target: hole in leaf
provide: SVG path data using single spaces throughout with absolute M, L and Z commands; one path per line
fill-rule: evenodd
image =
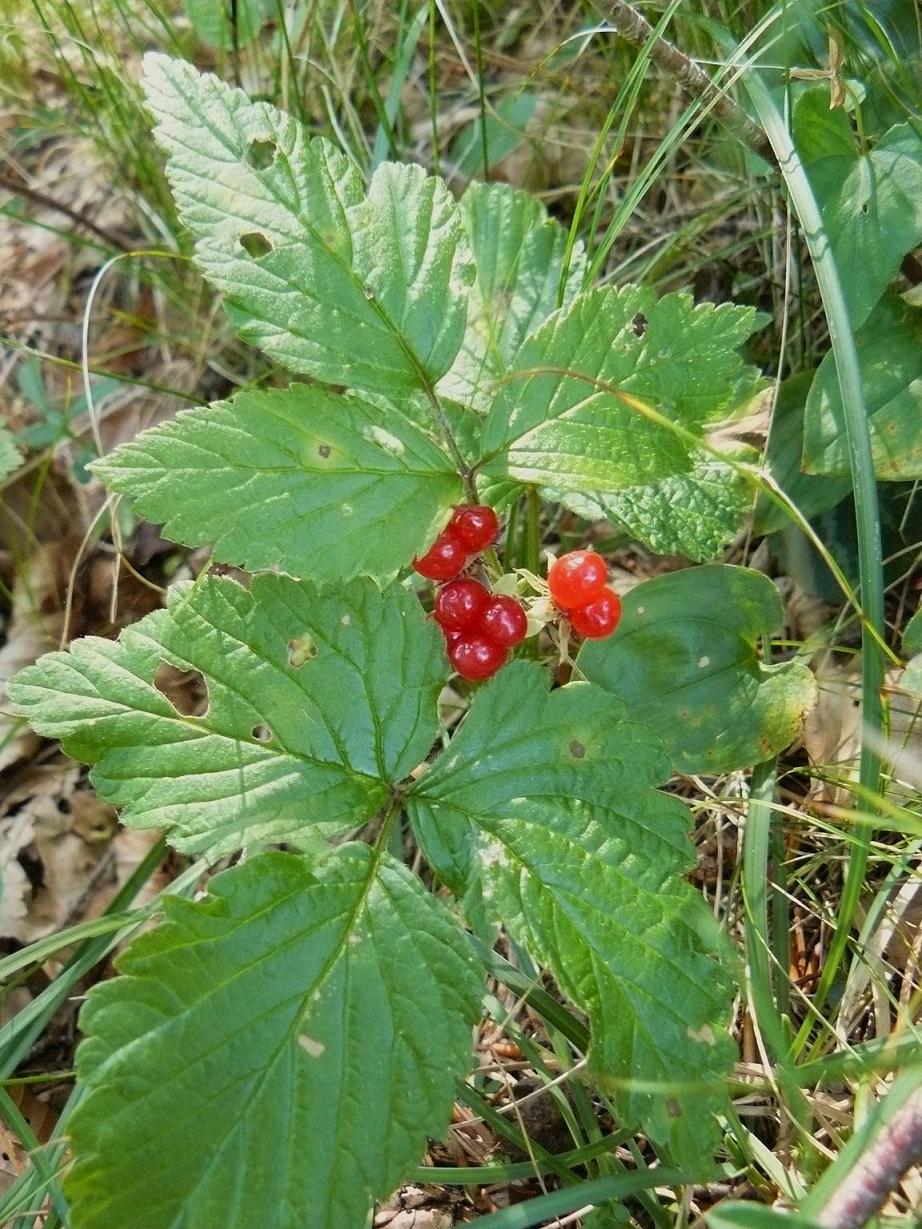
M 197 670 L 182 671 L 166 662 L 160 662 L 153 680 L 153 685 L 169 702 L 178 714 L 185 716 L 202 716 L 207 709 L 208 696 L 207 685 L 201 672 Z
M 251 737 L 257 741 L 263 743 L 267 743 L 272 740 L 273 735 L 271 729 L 267 726 L 263 724 L 258 724 L 251 730 Z
M 632 330 L 637 337 L 642 337 L 646 331 L 647 325 L 647 320 L 643 313 L 637 312 L 633 318 L 631 324 Z
M 866 215 L 869 211 L 869 206 L 867 202 L 864 202 L 860 208 L 861 213 Z
M 246 160 L 250 166 L 257 170 L 264 170 L 269 168 L 276 159 L 278 152 L 278 147 L 275 141 L 270 139 L 255 139 L 250 144 L 246 156 Z
M 265 255 L 273 250 L 273 245 L 266 236 L 258 232 L 249 232 L 240 236 L 239 241 L 240 245 L 250 256 L 257 258 Z
M 288 641 L 288 662 L 291 667 L 298 668 L 310 661 L 317 655 L 317 648 L 312 638 L 307 632 L 301 636 Z
M 56 805 L 58 810 L 62 814 L 69 814 L 72 810 L 72 806 L 69 800 L 65 798 L 62 798 L 57 801 Z
M 43 887 L 45 880 L 45 866 L 41 858 L 29 848 L 23 848 L 16 854 L 16 860 L 27 878 L 32 889 L 37 889 Z
M 319 456 L 325 459 L 331 455 L 331 447 L 327 444 L 321 444 L 317 449 Z

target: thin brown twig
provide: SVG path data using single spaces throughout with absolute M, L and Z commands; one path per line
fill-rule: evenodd
M 621 0 L 610 0 L 612 21 L 618 34 L 626 41 L 639 48 L 649 47 L 650 57 L 655 64 L 677 80 L 689 92 L 708 101 L 714 100 L 714 112 L 727 126 L 733 130 L 760 156 L 771 159 L 772 155 L 771 147 L 764 133 L 748 116 L 728 94 L 721 93 L 708 75 L 690 58 L 662 36 L 656 36 L 650 23 L 629 4 Z
M 0 188 L 22 197 L 41 207 L 56 211 L 67 217 L 77 225 L 89 231 L 105 243 L 107 247 L 123 252 L 129 251 L 128 244 L 106 232 L 93 221 L 69 206 L 21 183 L 16 182 L 6 176 L 0 175 Z

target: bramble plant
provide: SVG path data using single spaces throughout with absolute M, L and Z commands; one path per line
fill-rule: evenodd
M 182 220 L 195 239 L 195 258 L 241 335 L 303 380 L 184 412 L 95 464 L 95 472 L 180 544 L 212 544 L 215 560 L 255 572 L 249 586 L 210 573 L 170 589 L 167 604 L 111 641 L 89 637 L 23 671 L 9 687 L 19 713 L 93 767 L 94 785 L 132 827 L 161 827 L 177 849 L 216 857 L 246 848 L 246 861 L 212 879 L 204 900 L 167 899 L 162 921 L 119 958 L 120 976 L 92 989 L 81 1016 L 80 1100 L 68 1123 L 75 1161 L 66 1181 L 75 1229 L 165 1229 L 173 1224 L 357 1229 L 446 1127 L 481 1008 L 485 976 L 479 953 L 501 926 L 589 1020 L 592 1077 L 612 1092 L 621 1127 L 642 1130 L 662 1158 L 695 1175 L 710 1169 L 734 1050 L 727 1031 L 731 994 L 711 913 L 682 878 L 692 859 L 684 804 L 659 789 L 673 771 L 718 772 L 763 760 L 790 742 L 813 692 L 810 673 L 799 664 L 764 665 L 757 644 L 782 621 L 779 595 L 764 575 L 714 563 L 638 584 L 619 604 L 593 551 L 557 560 L 545 586 L 512 525 L 534 532 L 539 501 L 610 520 L 653 548 L 707 561 L 735 534 L 751 500 L 740 456 L 716 456 L 707 432 L 752 397 L 760 377 L 738 354 L 758 320 L 750 307 L 708 305 L 634 286 L 585 288 L 583 256 L 534 198 L 502 185 L 471 184 L 459 200 L 418 166 L 380 164 L 368 185 L 341 151 L 280 112 L 177 60 L 147 57 L 147 95 Z M 156 686 L 161 664 L 202 674 L 208 695 L 203 716 L 183 715 Z M 440 729 L 439 697 L 453 671 L 490 681 L 456 688 L 470 707 L 450 736 Z M 579 644 L 571 683 L 552 686 L 559 652 L 523 635 L 553 622 L 562 652 Z M 431 874 L 419 878 L 398 857 L 407 825 Z M 413 575 L 445 583 L 427 617 L 432 588 Z

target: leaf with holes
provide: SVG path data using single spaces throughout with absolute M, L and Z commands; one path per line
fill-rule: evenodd
M 626 706 L 596 687 L 579 682 L 548 692 L 548 674 L 532 664 L 512 665 L 479 693 L 447 752 L 412 788 L 407 803 L 425 854 L 442 876 L 502 922 L 533 956 L 550 967 L 562 988 L 590 1016 L 592 1073 L 615 1090 L 617 1106 L 626 1126 L 640 1124 L 678 1160 L 701 1163 L 717 1134 L 711 1115 L 726 1105 L 724 1082 L 734 1051 L 725 1031 L 731 993 L 715 960 L 716 934 L 705 906 L 680 877 L 692 861 L 687 812 L 678 801 L 654 789 L 669 776 L 669 764 L 653 731 L 628 718 Z
M 366 195 L 358 168 L 324 138 L 311 139 L 295 120 L 265 103 L 251 103 L 245 94 L 184 62 L 150 54 L 145 59 L 147 102 L 156 119 L 156 138 L 168 155 L 167 170 L 182 220 L 196 238 L 195 259 L 208 279 L 225 294 L 226 310 L 241 335 L 290 368 L 327 382 L 362 389 L 397 392 L 431 387 L 450 366 L 461 344 L 466 316 L 465 295 L 472 273 L 457 208 L 444 183 L 418 167 L 385 163 L 377 168 Z
M 680 554 L 695 560 L 711 559 L 720 553 L 735 536 L 752 504 L 752 488 L 737 468 L 702 451 L 691 454 L 692 470 L 641 485 L 596 495 L 582 495 L 576 492 L 547 492 L 586 520 L 605 518 L 658 554 Z M 750 463 L 757 455 L 751 450 L 740 450 L 733 459 Z
M 300 384 L 283 391 L 247 391 L 228 401 L 181 413 L 176 420 L 149 430 L 93 468 L 116 491 L 135 496 L 140 514 L 165 525 L 165 533 L 176 541 L 195 546 L 211 541 L 217 559 L 253 570 L 277 567 L 313 581 L 339 584 L 360 573 L 387 582 L 441 531 L 463 491 L 452 459 L 394 406 L 341 396 L 318 386 Z
M 446 909 L 402 865 L 364 845 L 343 845 L 314 868 L 295 856 L 268 852 L 216 878 L 200 903 L 165 898 L 166 921 L 136 941 L 119 960 L 123 976 L 95 987 L 82 1014 L 78 1070 L 86 1092 L 67 1128 L 78 1160 L 65 1182 L 80 1229 L 161 1229 L 178 1223 L 227 1229 L 363 1226 L 373 1198 L 387 1196 L 422 1152 L 427 1136 L 444 1132 L 458 1080 L 470 1064 L 470 1028 L 478 1014 L 481 984 L 468 943 Z
M 790 743 L 800 730 L 804 714 L 814 701 L 815 686 L 809 669 L 793 661 L 767 667 L 759 658 L 759 640 L 783 624 L 783 609 L 777 589 L 763 574 L 739 567 L 711 565 L 665 575 L 641 584 L 627 594 L 617 634 L 606 641 L 587 642 L 579 652 L 578 665 L 588 679 L 627 702 L 634 717 L 656 729 L 665 742 L 675 767 L 682 772 L 719 773 L 763 761 Z
M 754 309 L 704 304 L 696 307 L 688 295 L 670 294 L 658 300 L 651 290 L 630 286 L 617 290 L 608 287 L 578 296 L 570 308 L 556 313 L 519 346 L 485 423 L 482 443 L 485 473 L 563 490 L 611 492 L 691 471 L 693 436 L 701 437 L 704 427 L 756 386 L 758 374 L 746 366 L 737 351 L 757 321 Z
M 849 118 L 843 109 L 830 110 L 826 86 L 808 91 L 796 103 L 793 120 L 795 139 L 818 203 L 854 329 L 859 327 L 897 274 L 902 257 L 922 242 L 922 138 L 908 122 L 891 127 L 868 153 L 858 154 Z
M 558 307 L 558 291 L 563 277 L 562 306 L 568 306 L 576 295 L 584 273 L 585 259 L 581 243 L 574 247 L 565 279 L 563 273 L 569 234 L 557 221 L 549 217 L 543 205 L 529 194 L 499 183 L 488 184 L 471 182 L 458 204 L 474 257 L 476 277 L 469 299 L 467 326 L 462 346 L 448 374 L 440 381 L 439 392 L 486 409 L 520 342 Z
M 922 435 L 918 429 L 922 407 L 922 311 L 911 308 L 895 296 L 886 296 L 876 307 L 855 338 L 864 391 L 875 473 L 879 479 L 893 481 L 922 478 Z M 850 457 L 840 390 L 832 352 L 822 360 L 808 396 L 805 410 L 803 452 L 804 468 L 811 474 L 844 476 L 850 474 Z
M 184 850 L 228 851 L 255 840 L 281 841 L 316 823 L 341 829 L 372 819 L 389 797 L 390 786 L 406 777 L 428 754 L 437 729 L 435 701 L 448 672 L 439 633 L 426 618 L 414 594 L 395 586 L 382 594 L 371 581 L 356 581 L 327 596 L 282 576 L 257 576 L 249 591 L 231 580 L 209 577 L 169 590 L 168 605 L 125 630 L 117 643 L 91 637 L 76 641 L 68 652 L 48 654 L 12 679 L 8 693 L 16 708 L 42 735 L 60 739 L 70 755 L 94 764 L 93 781 L 102 798 L 123 809 L 123 820 L 134 827 L 166 827 L 173 844 Z M 160 663 L 202 674 L 208 693 L 208 711 L 201 717 L 181 715 L 155 684 Z

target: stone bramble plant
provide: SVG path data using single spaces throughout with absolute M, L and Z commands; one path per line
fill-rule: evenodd
M 297 377 L 287 388 L 249 389 L 148 431 L 95 465 L 95 473 L 174 539 L 255 574 L 248 586 L 209 573 L 169 591 L 168 604 L 110 641 L 89 637 L 21 672 L 9 689 L 20 714 L 93 768 L 94 785 L 131 826 L 162 828 L 176 849 L 218 856 L 247 848 L 247 860 L 213 879 L 203 900 L 167 899 L 162 921 L 121 956 L 119 976 L 92 989 L 81 1016 L 80 1101 L 69 1122 L 74 1162 L 66 1182 L 75 1228 L 357 1229 L 445 1129 L 480 1011 L 486 975 L 463 920 L 483 939 L 502 927 L 589 1020 L 592 1078 L 611 1091 L 622 1126 L 642 1130 L 662 1157 L 693 1170 L 710 1164 L 734 1049 L 727 1032 L 731 993 L 709 911 L 682 878 L 692 859 L 684 804 L 660 789 L 674 770 L 716 773 L 764 759 L 791 741 L 813 689 L 799 664 L 763 665 L 756 644 L 780 622 L 780 599 L 765 576 L 711 563 L 640 584 L 619 603 L 591 551 L 553 565 L 548 593 L 538 589 L 496 530 L 536 500 L 611 521 L 653 549 L 709 560 L 736 531 L 751 501 L 739 457 L 715 454 L 706 432 L 750 397 L 760 379 L 738 353 L 756 323 L 755 311 L 632 286 L 585 288 L 582 255 L 535 199 L 502 185 L 472 184 L 459 200 L 420 167 L 382 163 L 369 182 L 339 150 L 280 112 L 179 61 L 149 56 L 146 92 L 182 220 L 195 240 L 195 258 L 240 334 Z M 203 716 L 180 714 L 155 684 L 161 664 L 202 674 L 208 693 Z M 560 686 L 527 633 L 547 621 L 578 650 L 572 681 Z M 456 667 L 470 707 L 450 736 L 440 737 L 439 696 Z M 407 824 L 431 874 L 413 874 L 394 853 L 397 827 Z M 440 588 L 432 621 L 414 589 L 412 562 Z M 449 526 L 462 549 L 430 556 Z

